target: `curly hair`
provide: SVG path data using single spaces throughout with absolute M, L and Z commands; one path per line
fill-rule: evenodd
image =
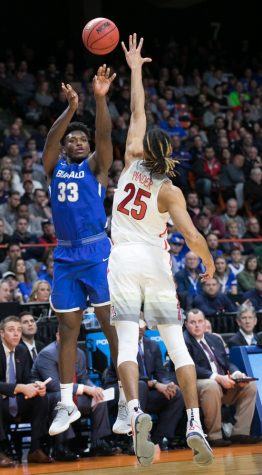
M 90 138 L 89 130 L 87 127 L 84 123 L 75 121 L 76 122 L 71 122 L 68 126 L 61 140 L 61 144 L 64 145 L 66 137 L 68 134 L 76 130 L 78 130 L 84 132 L 87 137 L 88 141 Z
M 143 141 L 144 153 L 144 165 L 151 173 L 151 175 L 155 173 L 158 174 L 166 174 L 167 176 L 174 177 L 175 175 L 174 169 L 178 161 L 171 158 L 172 152 L 172 146 L 170 136 L 165 132 L 159 128 L 155 127 L 148 130 L 145 136 Z

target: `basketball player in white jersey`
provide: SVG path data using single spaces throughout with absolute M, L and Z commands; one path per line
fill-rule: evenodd
M 202 429 L 200 421 L 196 385 L 196 376 L 194 364 L 188 352 L 183 338 L 181 317 L 171 270 L 166 231 L 166 223 L 170 217 L 184 237 L 188 247 L 202 259 L 206 272 L 201 276 L 203 281 L 212 277 L 215 270 L 213 260 L 205 240 L 193 224 L 187 212 L 185 200 L 181 190 L 173 186 L 168 176 L 173 176 L 175 163 L 171 157 L 172 149 L 169 136 L 159 128 L 149 129 L 146 133 L 145 99 L 142 78 L 142 65 L 152 59 L 141 57 L 142 38 L 137 47 L 137 38 L 135 34 L 129 36 L 129 49 L 122 43 L 127 62 L 131 70 L 131 119 L 127 139 L 125 155 L 125 167 L 119 180 L 113 203 L 112 235 L 113 247 L 109 261 L 109 280 L 112 308 L 112 322 L 116 327 L 119 342 L 118 369 L 126 397 L 132 426 L 135 452 L 141 465 L 147 465 L 153 462 L 155 447 L 148 439 L 152 424 L 151 417 L 140 410 L 138 398 L 138 371 L 137 360 L 139 329 L 140 304 L 144 303 L 144 317 L 148 327 L 157 327 L 175 366 L 177 378 L 183 394 L 188 416 L 187 435 L 187 444 L 193 449 L 195 462 L 206 464 L 212 461 L 213 455 Z M 159 382 L 153 380 L 148 382 L 149 387 L 156 387 Z

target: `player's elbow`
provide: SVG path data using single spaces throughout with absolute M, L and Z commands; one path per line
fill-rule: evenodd
M 200 235 L 198 231 L 196 230 L 192 231 L 189 231 L 184 233 L 184 236 L 187 243 L 191 245 L 195 245 L 198 244 L 200 237 Z

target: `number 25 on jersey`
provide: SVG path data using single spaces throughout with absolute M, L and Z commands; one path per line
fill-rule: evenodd
M 117 207 L 117 210 L 126 215 L 131 215 L 134 219 L 138 220 L 142 220 L 146 214 L 147 208 L 147 204 L 145 200 L 151 198 L 151 193 L 140 188 L 138 190 L 136 194 L 136 189 L 134 183 L 129 183 L 125 186 L 124 191 L 127 192 L 127 196 L 121 201 Z M 133 201 L 132 206 L 130 210 L 125 207 L 132 199 Z M 136 207 L 137 209 L 133 208 Z
M 58 185 L 58 191 L 59 189 L 58 196 L 58 201 L 60 202 L 64 202 L 67 200 L 70 202 L 74 202 L 78 201 L 79 197 L 78 188 L 78 184 L 74 182 L 65 183 L 63 182 L 59 182 Z

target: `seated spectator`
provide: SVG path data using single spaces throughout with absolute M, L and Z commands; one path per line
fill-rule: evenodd
M 0 328 L 1 341 L 0 346 L 0 392 L 2 396 L 0 399 L 0 450 L 3 455 L 7 446 L 7 437 L 3 427 L 7 424 L 10 424 L 19 421 L 31 423 L 31 444 L 28 459 L 28 463 L 48 463 L 53 462 L 51 458 L 45 454 L 40 445 L 40 439 L 47 434 L 47 427 L 46 423 L 48 411 L 48 401 L 46 395 L 46 387 L 38 381 L 34 382 L 30 382 L 30 365 L 28 353 L 26 348 L 19 344 L 22 333 L 21 323 L 17 317 L 11 316 L 2 320 Z M 1 467 L 14 465 L 12 461 L 9 457 L 5 457 L 6 464 L 1 463 Z
M 235 277 L 243 270 L 244 270 L 244 265 L 242 261 L 243 258 L 240 250 L 238 249 L 232 249 L 230 253 L 230 261 L 228 265 L 228 266 L 233 273 Z
M 5 219 L 6 229 L 7 234 L 11 235 L 14 231 L 17 217 L 17 208 L 20 203 L 20 194 L 14 191 L 10 195 L 7 202 L 3 204 L 0 205 L 0 217 Z
M 183 304 L 188 297 L 193 297 L 198 294 L 202 292 L 202 288 L 200 279 L 198 267 L 200 262 L 198 256 L 191 251 L 186 254 L 185 261 L 185 268 L 175 274 L 175 279 L 177 286 L 177 292 L 179 297 L 182 301 L 181 308 L 186 308 Z
M 10 237 L 5 231 L 5 223 L 4 219 L 0 218 L 0 245 L 5 245 L 10 243 Z M 6 249 L 1 248 L 0 251 L 0 262 L 3 262 L 6 256 Z
M 9 286 L 10 292 L 10 301 L 15 302 L 23 303 L 23 297 L 21 292 L 18 286 L 19 283 L 16 277 L 15 273 L 11 272 L 12 271 L 8 271 L 3 274 L 2 279 L 6 281 Z
M 259 441 L 259 438 L 250 436 L 250 428 L 254 413 L 257 390 L 255 382 L 240 383 L 240 384 L 235 383 L 234 378 L 246 376 L 236 366 L 229 362 L 224 346 L 220 339 L 215 335 L 206 332 L 205 314 L 197 308 L 189 311 L 186 318 L 185 325 L 186 329 L 184 333 L 184 338 L 190 354 L 196 366 L 197 380 L 197 386 L 200 404 L 203 413 L 204 421 L 209 442 L 213 446 L 218 447 L 230 445 L 231 442 L 240 443 L 255 443 Z M 221 408 L 222 404 L 230 405 L 234 405 L 236 410 L 234 418 L 235 422 L 230 440 L 224 440 L 222 436 L 222 427 Z
M 196 183 L 197 191 L 205 203 L 210 201 L 212 197 L 212 193 L 219 183 L 219 176 L 221 167 L 219 162 L 215 156 L 215 152 L 213 147 L 209 145 L 205 147 L 204 158 L 199 158 L 193 163 L 192 169 L 196 177 Z
M 235 304 L 231 301 L 227 295 L 223 294 L 220 290 L 220 285 L 216 277 L 212 277 L 214 278 L 209 279 L 203 283 L 203 291 L 202 295 L 197 295 L 193 300 L 193 305 L 201 310 L 207 317 L 217 315 L 221 313 L 228 312 L 236 312 L 237 308 Z
M 23 258 L 23 251 L 20 246 L 19 244 L 11 243 L 8 245 L 7 252 L 7 256 L 5 260 L 0 264 L 0 272 L 5 273 L 5 272 L 10 270 L 10 269 L 14 264 L 17 258 L 19 257 Z M 28 277 L 29 280 L 33 281 L 37 279 L 37 275 L 35 269 L 34 270 L 35 261 L 33 260 L 27 260 L 26 263 L 26 269 Z
M 45 190 L 41 189 L 35 189 L 33 194 L 34 198 L 34 202 L 33 203 L 29 205 L 29 212 L 34 216 L 38 216 L 42 218 L 43 219 L 51 219 L 51 209 L 49 205 L 49 199 Z
M 9 193 L 5 188 L 5 182 L 1 174 L 0 175 L 0 206 L 8 201 Z
M 251 212 L 255 214 L 262 211 L 262 170 L 258 167 L 251 169 L 249 178 L 244 186 L 244 195 Z
M 28 351 L 28 355 L 30 356 L 30 363 L 32 368 L 33 363 L 36 358 L 38 353 L 45 347 L 44 343 L 39 340 L 35 339 L 37 331 L 37 325 L 33 315 L 26 311 L 19 313 L 19 318 L 21 325 L 22 332 L 21 339 L 20 343 L 26 347 Z
M 203 213 L 208 216 L 209 219 L 211 224 L 211 232 L 215 233 L 219 238 L 223 238 L 225 234 L 226 231 L 225 226 L 220 216 L 217 215 L 217 209 L 215 205 L 211 202 L 210 203 L 206 203 L 203 207 Z
M 189 191 L 187 195 L 186 202 L 187 206 L 187 210 L 192 220 L 194 221 L 195 219 L 201 211 L 200 202 L 198 194 L 196 191 Z
M 243 302 L 249 304 L 250 304 L 254 307 L 257 312 L 261 312 L 262 310 L 262 272 L 258 271 L 256 275 L 255 288 L 244 293 L 243 298 Z
M 21 217 L 17 219 L 15 226 L 15 230 L 11 237 L 11 242 L 19 244 L 37 244 L 38 242 L 36 235 L 32 234 L 28 231 L 29 225 L 29 221 L 27 217 Z M 35 248 L 27 248 L 23 255 L 25 260 L 30 259 L 36 259 L 40 258 L 41 254 L 41 250 L 39 248 Z
M 48 219 L 44 219 L 41 224 L 42 228 L 42 234 L 38 237 L 38 242 L 42 244 L 51 244 L 56 245 L 57 243 L 57 239 L 55 235 L 54 228 L 52 221 Z M 50 248 L 49 246 L 45 246 L 44 249 L 44 256 L 48 253 Z
M 18 257 L 15 261 L 15 262 L 11 264 L 10 269 L 15 275 L 17 280 L 19 281 L 18 287 L 22 294 L 23 298 L 23 302 L 27 302 L 31 293 L 32 289 L 32 281 L 30 281 L 25 262 L 23 258 Z
M 171 261 L 172 265 L 172 273 L 174 277 L 177 272 L 178 272 L 184 268 L 185 260 L 183 249 L 185 242 L 182 236 L 181 237 L 174 234 L 169 240 Z
M 9 285 L 6 281 L 7 280 L 4 279 L 0 280 L 0 303 L 4 303 L 12 301 L 11 300 L 11 293 Z
M 247 223 L 247 230 L 243 237 L 244 238 L 249 238 L 254 239 L 261 238 L 262 240 L 262 232 L 258 219 L 254 216 L 248 219 L 246 225 Z M 245 242 L 244 245 L 244 252 L 245 254 L 256 253 L 262 252 L 262 241 L 258 242 Z
M 213 259 L 222 255 L 223 255 L 223 251 L 220 247 L 219 240 L 218 242 L 218 237 L 215 233 L 211 232 L 206 236 L 206 240 L 208 245 L 209 250 L 213 257 Z
M 46 262 L 46 265 L 44 266 L 39 270 L 38 277 L 40 280 L 44 280 L 48 282 L 50 286 L 51 287 L 52 287 L 53 277 L 53 273 L 54 261 L 52 253 L 50 254 L 49 252 L 49 254 L 45 262 Z
M 256 273 L 258 269 L 258 257 L 253 254 L 254 255 L 249 255 L 246 260 L 244 266 L 244 270 L 237 275 L 237 279 L 238 293 L 242 293 L 252 289 L 254 289 L 255 285 L 256 277 Z
M 76 383 L 74 383 L 73 392 L 76 397 L 76 404 L 82 416 L 90 416 L 92 425 L 90 455 L 111 455 L 117 452 L 111 448 L 104 438 L 111 434 L 107 405 L 103 403 L 96 404 L 92 409 L 91 403 L 93 399 L 97 402 L 103 400 L 103 393 L 101 388 L 95 386 L 89 378 L 87 367 L 87 359 L 83 350 L 77 348 L 76 375 Z M 53 420 L 57 408 L 60 404 L 59 360 L 59 333 L 57 332 L 56 337 L 56 341 L 51 343 L 40 352 L 34 362 L 31 373 L 32 380 L 44 380 L 51 376 L 52 380 L 47 386 L 47 393 L 49 404 L 49 421 Z M 67 431 L 54 436 L 54 455 L 57 460 L 68 461 L 76 458 L 71 452 L 68 455 L 67 442 L 75 436 L 72 426 Z
M 244 156 L 240 154 L 235 154 L 232 159 L 231 163 L 222 169 L 220 180 L 220 184 L 223 189 L 223 193 L 224 199 L 236 198 L 239 210 L 241 209 L 244 203 L 243 189 L 244 185 L 245 178 L 243 168 L 245 160 Z
M 139 351 L 137 355 L 137 359 L 139 372 L 139 399 L 142 410 L 148 413 L 156 413 L 158 417 L 151 434 L 151 438 L 154 443 L 161 445 L 163 438 L 173 439 L 176 434 L 176 429 L 183 415 L 184 404 L 181 391 L 170 378 L 170 374 L 166 370 L 163 364 L 160 347 L 158 343 L 144 336 L 146 325 L 144 321 L 140 319 L 139 324 Z M 116 410 L 119 396 L 117 377 L 112 361 L 110 366 L 106 372 L 104 387 L 114 387 L 116 392 L 116 396 L 114 400 L 114 405 Z M 114 432 L 118 432 L 118 426 L 121 421 L 117 419 L 113 427 Z
M 235 334 L 235 335 L 230 338 L 227 343 L 229 348 L 235 346 L 252 345 L 256 344 L 256 337 L 254 333 L 254 330 L 257 323 L 257 319 L 255 309 L 251 306 L 253 305 L 241 304 L 238 309 L 236 319 L 239 329 Z
M 29 205 L 21 202 L 18 207 L 17 210 L 17 218 L 25 218 L 28 222 L 27 232 L 32 236 L 32 235 L 37 237 L 41 235 L 42 233 L 41 218 L 37 217 L 34 216 L 29 214 Z
M 232 249 L 236 248 L 240 250 L 242 252 L 244 252 L 244 247 L 242 243 L 238 241 L 240 237 L 239 231 L 239 227 L 238 222 L 233 219 L 232 220 L 228 220 L 226 223 L 226 231 L 225 238 L 231 240 L 228 242 L 224 242 L 222 245 L 224 252 L 228 255 L 229 255 Z
M 225 225 L 227 221 L 232 220 L 237 221 L 238 225 L 239 235 L 241 237 L 243 236 L 246 230 L 245 223 L 243 217 L 238 214 L 238 204 L 236 199 L 235 198 L 231 198 L 226 201 L 226 208 L 225 213 L 220 216 Z
M 29 297 L 29 302 L 49 302 L 50 292 L 51 294 L 51 289 L 50 285 L 47 281 L 43 280 L 38 280 L 34 282 L 32 287 L 32 291 Z
M 33 184 L 32 180 L 25 180 L 23 183 L 23 192 L 21 198 L 21 204 L 24 204 L 29 205 L 33 203 L 34 203 Z
M 214 261 L 216 270 L 215 271 L 214 275 L 217 279 L 220 284 L 220 291 L 223 293 L 228 294 L 226 293 L 236 294 L 237 292 L 237 283 L 235 277 L 235 276 L 228 266 L 227 261 L 224 256 L 218 256 L 220 257 L 216 257 Z

